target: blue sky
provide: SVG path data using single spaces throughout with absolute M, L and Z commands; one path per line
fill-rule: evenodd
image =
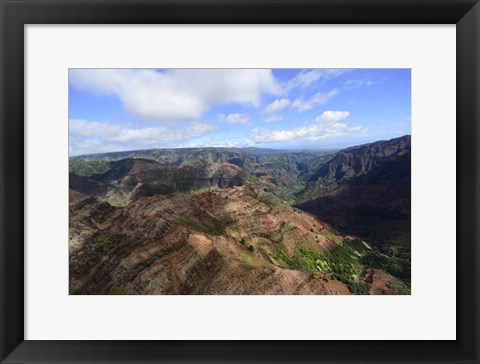
M 150 69 L 69 69 L 69 154 L 73 155 L 155 148 L 170 148 L 212 146 L 217 147 L 262 147 L 280 149 L 306 149 L 339 148 L 411 134 L 411 69 Z

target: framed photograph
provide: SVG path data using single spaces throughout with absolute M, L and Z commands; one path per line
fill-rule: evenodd
M 2 363 L 94 362 L 292 362 L 479 363 L 479 156 L 480 6 L 477 1 L 222 1 L 23 1 L 1 0 L 1 111 L 0 208 L 1 277 L 0 358 Z
M 411 295 L 411 69 L 405 69 L 101 69 L 72 69 L 69 77 L 69 295 Z M 379 104 L 391 120 L 374 122 Z M 119 103 L 109 105 L 112 91 Z M 96 121 L 106 114 L 108 121 Z

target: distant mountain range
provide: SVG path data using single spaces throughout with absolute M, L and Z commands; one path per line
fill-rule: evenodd
M 251 148 L 208 148 L 164 149 L 98 154 L 70 158 L 70 293 L 78 294 L 408 294 L 410 290 L 411 137 L 403 137 L 339 150 L 301 151 L 285 151 Z
M 270 154 L 299 153 L 305 153 L 322 154 L 335 152 L 339 150 L 334 148 L 324 148 L 316 150 L 305 149 L 293 150 L 276 149 L 249 147 L 238 148 L 218 147 L 195 147 L 191 148 L 179 148 L 157 149 L 152 149 L 128 151 L 116 152 L 102 153 L 74 156 L 70 157 L 71 161 L 79 159 L 86 160 L 116 160 L 128 158 L 141 158 L 161 160 L 167 160 L 167 159 L 179 161 L 180 160 L 195 160 L 199 157 L 204 158 L 206 157 L 215 159 L 241 155 L 244 156 L 254 156 Z

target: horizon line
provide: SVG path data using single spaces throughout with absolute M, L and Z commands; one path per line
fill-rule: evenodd
M 351 145 L 342 147 L 338 147 L 302 148 L 278 148 L 260 147 L 248 146 L 242 147 L 220 146 L 206 146 L 184 147 L 166 147 L 150 148 L 142 149 L 126 150 L 105 152 L 97 153 L 85 154 L 73 155 L 69 155 L 69 158 L 88 157 L 88 156 L 103 155 L 121 153 L 127 153 L 142 152 L 154 150 L 170 150 L 193 149 L 208 149 L 206 148 L 215 149 L 261 149 L 275 151 L 295 152 L 310 151 L 334 150 L 338 150 L 347 149 L 353 147 L 365 145 L 374 143 L 382 141 L 386 141 L 405 137 L 406 136 L 411 136 L 411 134 L 405 134 L 398 137 L 387 139 L 379 139 L 371 142 L 356 144 Z

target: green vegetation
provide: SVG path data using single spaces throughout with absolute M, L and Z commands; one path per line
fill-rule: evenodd
M 298 205 L 327 195 L 325 188 L 325 187 L 310 183 L 305 186 L 299 191 L 294 194 L 294 203 L 292 204 L 296 204 Z
M 285 247 L 282 243 L 278 243 L 280 244 L 275 244 L 272 249 L 272 252 L 269 256 L 272 263 L 282 268 L 293 269 L 294 262 L 293 258 L 289 255 Z
M 209 187 L 205 187 L 201 188 L 194 187 L 188 191 L 189 194 L 194 195 L 198 195 L 209 191 L 210 188 Z
M 266 263 L 255 255 L 250 252 L 240 252 L 238 257 L 238 261 L 242 267 L 248 270 L 256 269 L 259 268 L 263 268 L 261 269 L 267 268 L 272 271 L 274 270 L 272 264 Z
M 299 243 L 296 247 L 294 257 L 289 256 L 284 246 L 280 244 L 276 247 L 274 256 L 271 256 L 272 261 L 281 267 L 305 271 L 332 274 L 332 278 L 345 283 L 353 294 L 369 294 L 369 289 L 367 284 L 359 281 L 359 276 L 362 270 L 357 250 L 353 247 L 345 243 L 328 253 L 318 253 L 311 250 L 304 243 Z
M 339 246 L 330 252 L 326 253 L 316 253 L 307 247 L 302 243 L 297 245 L 295 252 L 293 265 L 296 269 L 308 271 L 318 271 L 324 273 L 335 273 L 344 277 L 350 280 L 357 281 L 362 269 L 359 259 L 359 254 L 355 249 L 346 243 Z
M 411 290 L 410 285 L 396 284 L 392 282 L 388 286 L 394 290 L 399 294 L 404 295 L 409 295 L 411 294 Z
M 409 261 L 410 261 L 411 249 L 410 245 L 410 241 L 400 240 L 392 240 L 381 249 L 385 254 L 394 257 Z
M 273 263 L 284 268 L 327 274 L 331 274 L 332 278 L 340 281 L 347 285 L 353 294 L 368 294 L 369 289 L 367 284 L 359 280 L 361 274 L 364 268 L 374 268 L 381 269 L 396 277 L 405 281 L 408 286 L 410 279 L 410 263 L 404 260 L 397 258 L 388 256 L 375 249 L 370 250 L 364 246 L 360 239 L 350 242 L 345 241 L 336 248 L 329 252 L 316 252 L 311 249 L 303 242 L 297 244 L 293 257 L 289 255 L 284 245 L 280 243 L 273 248 L 270 258 Z
M 110 164 L 108 161 L 100 160 L 73 159 L 70 159 L 69 164 L 69 171 L 78 175 L 82 176 L 89 177 L 95 174 L 100 174 L 106 172 L 110 169 Z
M 258 197 L 257 200 L 264 204 L 273 209 L 275 209 L 280 203 L 276 197 L 274 195 L 270 194 L 265 194 Z
M 125 293 L 124 289 L 113 283 L 108 283 L 104 290 L 105 294 L 114 295 L 125 295 Z
M 377 250 L 373 250 L 366 253 L 361 259 L 361 263 L 367 267 L 372 268 L 378 268 L 383 270 L 394 276 L 395 276 L 407 282 L 410 282 L 411 276 L 411 268 L 410 263 L 402 259 L 388 256 L 382 253 Z
M 343 232 L 362 237 L 374 243 L 380 250 L 386 254 L 396 256 L 405 259 L 409 259 L 411 251 L 410 244 L 410 236 L 405 233 L 410 231 L 410 221 L 407 219 L 396 219 L 398 220 L 381 219 L 363 216 L 361 210 L 356 217 L 356 223 L 350 222 L 348 224 L 342 221 L 333 220 L 328 216 L 319 215 L 319 217 L 329 222 L 338 229 Z
M 118 207 L 122 207 L 126 206 L 131 202 L 131 198 L 130 194 L 122 192 L 118 187 L 117 187 L 108 192 L 104 198 L 104 200 L 110 204 L 110 205 Z
M 108 254 L 106 253 L 110 252 L 113 247 L 113 237 L 109 235 L 105 234 L 100 234 L 96 236 L 95 236 L 93 240 L 93 244 L 95 248 L 99 249 L 103 254 Z
M 370 293 L 368 284 L 364 283 L 365 282 L 360 282 L 349 279 L 339 274 L 334 273 L 331 277 L 347 285 L 351 293 L 357 295 L 369 295 Z
M 225 229 L 229 222 L 218 218 L 214 216 L 210 216 L 209 221 L 201 221 L 194 217 L 180 217 L 175 220 L 176 223 L 182 225 L 186 226 L 200 232 L 212 235 L 221 235 L 225 234 Z

